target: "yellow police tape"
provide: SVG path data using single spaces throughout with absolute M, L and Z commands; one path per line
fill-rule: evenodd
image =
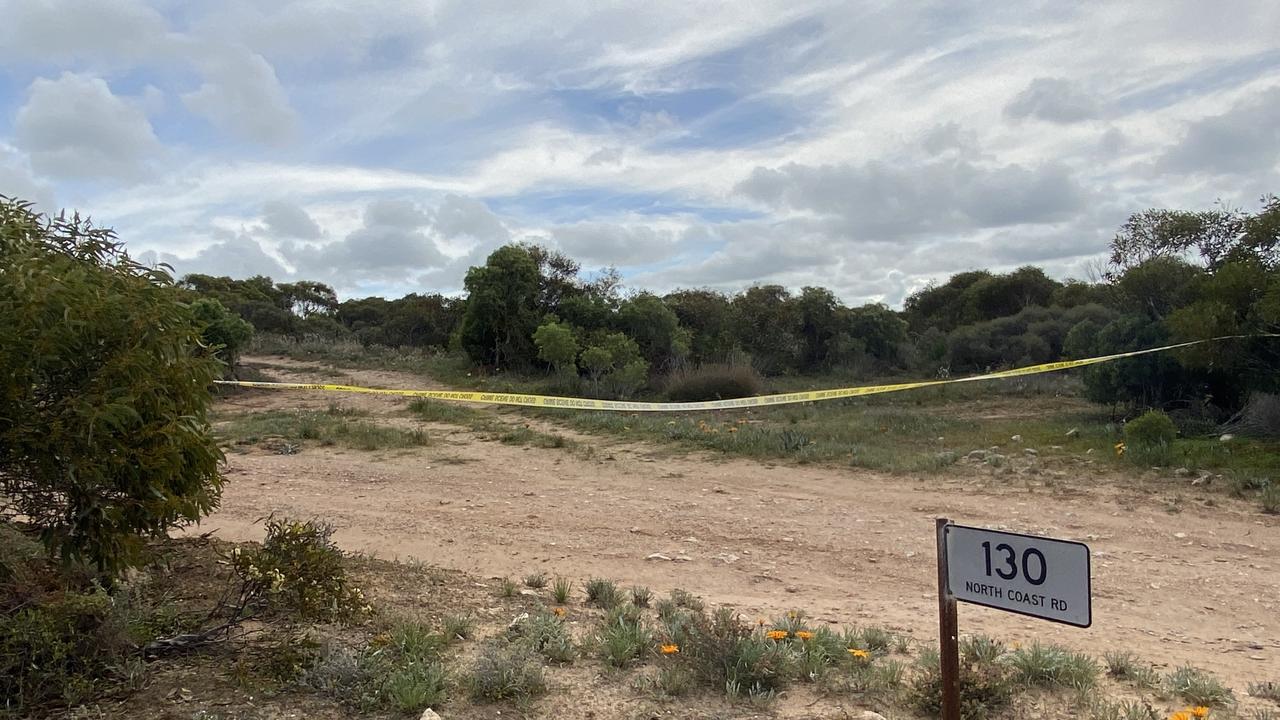
M 1008 378 L 1059 371 L 1229 339 L 1268 337 L 1280 337 L 1274 334 L 1225 336 L 1090 358 L 1046 363 L 956 379 L 946 379 L 775 394 L 724 400 L 692 402 L 655 402 L 621 401 L 526 394 L 471 391 L 386 389 L 330 384 L 235 381 L 215 381 L 219 384 L 253 388 L 300 390 L 315 390 L 422 398 L 473 403 L 587 410 L 645 412 L 677 412 L 758 407 L 838 399 L 887 393 L 934 386 Z

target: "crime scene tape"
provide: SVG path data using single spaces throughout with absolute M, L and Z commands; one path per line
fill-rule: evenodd
M 1224 336 L 1090 358 L 1052 362 L 955 379 L 944 379 L 773 394 L 724 400 L 689 402 L 657 402 L 623 401 L 528 394 L 473 391 L 386 389 L 344 385 L 245 381 L 214 381 L 222 385 L 280 390 L 315 390 L 333 392 L 398 396 L 470 403 L 586 410 L 643 412 L 678 412 L 759 407 L 821 401 L 888 393 L 935 386 L 993 380 L 1054 372 L 1230 339 L 1280 337 L 1276 334 Z

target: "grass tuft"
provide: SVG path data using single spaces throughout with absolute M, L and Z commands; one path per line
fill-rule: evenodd
M 554 601 L 558 604 L 566 604 L 570 598 L 573 585 L 572 581 L 567 578 L 557 576 L 552 583 L 552 596 Z
M 1193 705 L 1210 707 L 1227 705 L 1234 699 L 1232 691 L 1210 674 L 1193 666 L 1183 666 L 1176 669 L 1167 676 L 1165 684 L 1170 693 Z
M 613 581 L 601 578 L 591 578 L 584 585 L 588 603 L 607 610 L 612 609 L 622 603 L 622 595 Z

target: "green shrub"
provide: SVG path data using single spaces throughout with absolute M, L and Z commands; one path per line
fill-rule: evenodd
M 732 696 L 766 697 L 784 687 L 795 675 L 797 666 L 793 648 L 790 643 L 770 640 L 760 631 L 746 624 L 729 608 L 719 608 L 709 616 L 701 612 L 691 613 L 681 632 L 683 636 L 679 658 L 688 665 L 697 677 Z
M 596 641 L 602 655 L 610 665 L 623 668 L 652 648 L 654 640 L 652 632 L 642 618 L 639 608 L 626 605 L 620 605 L 610 610 L 597 633 Z
M 104 590 L 87 593 L 60 591 L 45 595 L 25 607 L 0 614 L 0 694 L 13 710 L 32 709 L 46 705 L 74 705 L 90 695 L 101 682 L 113 677 L 113 668 L 120 666 L 134 649 L 121 618 L 113 612 L 113 602 Z
M 566 624 L 559 615 L 542 609 L 514 624 L 508 631 L 509 639 L 524 643 L 533 651 L 552 661 L 563 664 L 572 662 L 576 654 L 576 650 Z
M 247 604 L 263 609 L 295 613 L 303 619 L 313 620 L 341 618 L 367 608 L 362 593 L 347 577 L 341 550 L 332 541 L 333 526 L 314 520 L 300 522 L 272 518 L 268 521 L 266 538 L 261 546 L 236 548 L 231 553 L 231 564 L 241 583 L 241 593 Z
M 1124 435 L 1127 446 L 1130 451 L 1139 447 L 1145 447 L 1149 448 L 1172 445 L 1177 436 L 1177 430 L 1172 420 L 1164 412 L 1157 410 L 1151 410 L 1130 421 L 1124 425 Z
M 491 701 L 508 700 L 524 700 L 545 692 L 546 686 L 543 667 L 537 655 L 526 646 L 518 643 L 504 644 L 491 644 L 484 648 L 475 661 L 466 679 L 467 688 L 474 699 Z
M 748 365 L 733 365 L 709 364 L 690 369 L 686 368 L 674 371 L 666 376 L 663 386 L 667 399 L 676 402 L 691 402 L 749 397 L 761 394 L 763 390 L 763 381 L 759 374 Z
M 965 720 L 983 720 L 1000 715 L 1002 710 L 1011 702 L 1016 685 L 1011 669 L 1003 662 L 987 659 L 974 654 L 975 647 L 970 647 L 970 651 L 960 653 L 960 715 Z M 921 654 L 918 660 L 916 672 L 908 690 L 910 702 L 918 712 L 928 717 L 938 717 L 941 712 L 941 675 L 937 652 L 932 650 Z
M 223 459 L 207 423 L 212 383 L 221 373 L 221 365 L 201 343 L 201 326 L 168 275 L 129 258 L 111 230 L 96 228 L 80 217 L 48 219 L 31 211 L 29 205 L 0 196 L 0 419 L 0 517 L 22 516 L 39 529 L 45 546 L 66 559 L 84 559 L 112 573 L 139 562 L 144 538 L 199 519 L 216 507 L 222 483 L 218 466 Z

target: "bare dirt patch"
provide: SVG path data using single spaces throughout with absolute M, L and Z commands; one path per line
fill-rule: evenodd
M 433 440 L 426 448 L 373 453 L 308 446 L 296 455 L 279 455 L 255 449 L 228 455 L 229 473 L 221 509 L 198 528 L 235 541 L 260 538 L 258 519 L 271 513 L 331 520 L 343 548 L 387 559 L 413 558 L 490 578 L 541 571 L 581 578 L 594 574 L 665 591 L 677 586 L 761 616 L 801 607 L 820 619 L 847 624 L 879 623 L 927 642 L 937 631 L 932 518 L 944 514 L 959 522 L 1069 537 L 1089 542 L 1094 554 L 1094 628 L 1080 631 L 967 605 L 961 609 L 961 632 L 983 632 L 1014 640 L 1041 638 L 1100 656 L 1106 650 L 1131 650 L 1166 670 L 1186 663 L 1212 670 L 1242 694 L 1247 683 L 1271 678 L 1280 662 L 1280 519 L 1187 485 L 1152 485 L 1126 477 L 1076 473 L 1055 481 L 1018 477 L 994 478 L 960 467 L 939 476 L 888 476 L 861 470 L 748 461 L 583 436 L 512 413 L 496 412 L 504 422 L 527 423 L 590 443 L 590 450 L 506 445 L 459 426 L 417 422 L 404 412 L 405 401 L 386 397 L 255 390 L 231 396 L 221 404 L 226 412 L 327 406 L 334 402 L 368 411 L 375 420 L 425 427 Z M 428 387 L 421 377 L 396 372 L 341 370 L 355 383 L 383 387 Z M 300 363 L 274 358 L 253 361 L 279 380 L 333 382 Z M 1161 499 L 1181 494 L 1180 512 Z

